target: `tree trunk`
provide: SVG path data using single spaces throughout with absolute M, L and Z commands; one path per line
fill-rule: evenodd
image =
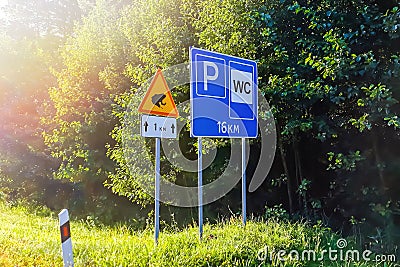
M 289 211 L 291 215 L 293 212 L 293 206 L 292 191 L 291 180 L 290 178 L 284 151 L 283 145 L 282 138 L 279 131 L 278 130 L 279 136 L 278 141 L 278 145 L 280 153 L 282 163 L 283 167 L 287 180 L 287 189 L 289 205 Z
M 373 129 L 372 128 L 371 134 L 372 136 L 373 150 L 375 157 L 375 162 L 378 170 L 378 174 L 381 182 L 381 185 L 384 191 L 388 190 L 388 188 L 386 184 L 384 176 L 383 163 L 380 153 L 379 149 L 378 140 L 378 136 L 375 130 Z
M 296 174 L 295 180 L 296 182 L 296 187 L 298 190 L 303 180 L 303 176 L 301 162 L 300 154 L 298 146 L 298 141 L 294 135 L 293 137 L 293 147 L 295 164 Z M 298 203 L 299 207 L 303 207 L 306 215 L 308 217 L 307 201 L 306 196 L 302 197 L 300 193 L 298 193 Z

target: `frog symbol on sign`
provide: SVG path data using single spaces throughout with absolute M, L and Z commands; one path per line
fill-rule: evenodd
M 166 97 L 166 95 L 164 94 L 155 94 L 152 98 L 152 103 L 156 106 L 160 108 L 163 108 L 160 106 L 165 106 L 166 104 L 167 103 L 163 102 Z

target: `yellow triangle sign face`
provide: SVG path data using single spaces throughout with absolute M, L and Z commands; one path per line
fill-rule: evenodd
M 177 118 L 179 115 L 177 108 L 171 94 L 171 92 L 162 73 L 161 69 L 158 69 L 146 93 L 146 94 L 138 108 L 138 112 L 142 113 L 169 117 L 173 117 Z

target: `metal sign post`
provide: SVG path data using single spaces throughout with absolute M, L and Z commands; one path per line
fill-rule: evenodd
M 155 219 L 154 221 L 155 227 L 154 240 L 156 246 L 158 242 L 159 232 L 159 211 L 160 205 L 159 201 L 160 197 L 160 138 L 157 137 L 155 141 L 155 192 Z
M 203 219 L 202 200 L 202 186 L 201 137 L 222 138 L 241 138 L 242 144 L 242 213 L 243 225 L 246 225 L 246 138 L 256 138 L 258 135 L 258 82 L 257 63 L 254 61 L 229 55 L 214 52 L 202 49 L 191 47 L 189 52 L 190 64 L 190 89 L 191 111 L 191 137 L 197 137 L 199 144 L 198 167 L 199 217 L 199 226 L 200 238 L 203 232 L 202 223 Z
M 199 234 L 199 238 L 202 239 L 203 231 L 203 190 L 202 171 L 202 138 L 198 138 L 198 207 L 198 212 Z
M 243 225 L 246 225 L 246 208 L 247 210 L 246 203 L 246 160 L 246 139 L 244 138 L 242 138 L 242 181 L 242 219 Z

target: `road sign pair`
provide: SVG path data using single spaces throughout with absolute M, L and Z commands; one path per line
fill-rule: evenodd
M 191 121 L 191 137 L 198 137 L 198 192 L 199 214 L 199 236 L 202 237 L 203 229 L 203 207 L 202 154 L 202 137 L 231 138 L 242 138 L 242 210 L 243 224 L 246 224 L 246 181 L 245 138 L 256 138 L 258 133 L 258 108 L 257 67 L 256 62 L 249 60 L 196 48 L 190 48 L 190 81 Z M 159 229 L 160 166 L 160 138 L 176 138 L 176 119 L 178 112 L 166 82 L 160 70 L 158 70 L 144 98 L 139 107 L 139 112 L 149 115 L 142 115 L 141 124 L 141 135 L 145 137 L 156 137 L 155 150 L 156 154 L 155 175 L 155 243 L 157 244 Z M 148 116 L 150 115 L 160 115 L 165 117 Z
M 191 73 L 190 81 L 191 91 L 190 95 L 191 105 L 191 137 L 242 138 L 257 138 L 258 130 L 257 65 L 254 61 L 191 47 L 190 52 L 190 61 Z M 141 136 L 150 137 L 176 138 L 176 121 L 166 118 L 171 117 L 177 118 L 179 114 L 165 79 L 160 69 L 158 70 L 146 94 L 139 107 L 138 112 L 150 115 L 159 115 L 165 117 L 142 116 L 141 125 Z

